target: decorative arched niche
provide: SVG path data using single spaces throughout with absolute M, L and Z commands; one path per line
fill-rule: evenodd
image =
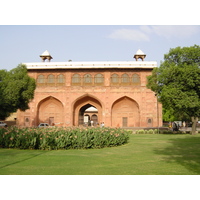
M 38 124 L 41 123 L 49 123 L 50 125 L 59 124 L 63 124 L 64 122 L 64 108 L 62 102 L 57 99 L 51 96 L 40 101 L 38 105 L 37 114 L 37 120 Z
M 113 103 L 112 108 L 112 126 L 115 127 L 139 127 L 140 125 L 140 120 L 139 107 L 138 103 L 134 100 L 126 96 L 125 96 L 118 99 Z

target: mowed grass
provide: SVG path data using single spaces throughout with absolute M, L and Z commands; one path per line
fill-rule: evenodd
M 33 150 L 3 149 L 0 149 L 0 174 L 3 175 L 195 175 L 200 174 L 200 135 L 168 135 L 158 134 L 148 135 L 130 135 L 130 140 L 128 144 L 122 146 L 109 148 L 82 150 L 55 150 L 51 151 Z

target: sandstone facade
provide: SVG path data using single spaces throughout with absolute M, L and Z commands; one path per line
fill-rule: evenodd
M 17 122 L 19 126 L 38 126 L 38 124 L 44 122 L 58 126 L 81 126 L 90 125 L 97 126 L 104 122 L 105 126 L 116 127 L 155 127 L 162 126 L 162 106 L 158 103 L 154 92 L 146 88 L 147 80 L 147 76 L 151 75 L 152 69 L 158 66 L 156 62 L 143 61 L 138 61 L 138 56 L 137 61 L 117 62 L 50 62 L 26 63 L 29 75 L 35 79 L 37 83 L 34 99 L 30 102 L 30 109 L 24 112 L 17 111 Z

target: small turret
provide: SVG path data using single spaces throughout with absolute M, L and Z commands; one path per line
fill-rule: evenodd
M 43 62 L 45 62 L 45 61 L 47 58 L 50 63 L 51 59 L 53 59 L 49 52 L 47 50 L 41 55 L 39 56 L 41 57 Z
M 134 56 L 134 57 L 136 60 L 137 62 L 139 58 L 143 60 L 141 61 L 144 61 L 144 58 L 147 56 L 139 49 Z

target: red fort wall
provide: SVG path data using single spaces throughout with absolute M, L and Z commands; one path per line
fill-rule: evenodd
M 145 78 L 151 74 L 152 69 L 136 69 L 132 68 L 126 69 L 102 69 L 97 68 L 87 69 L 29 69 L 28 72 L 31 77 L 35 78 L 37 85 L 34 98 L 30 104 L 30 109 L 24 112 L 18 112 L 17 120 L 18 126 L 38 126 L 38 124 L 44 122 L 58 126 L 79 126 L 86 125 L 87 121 L 85 117 L 87 108 L 94 106 L 98 111 L 94 113 L 95 117 L 95 125 L 104 122 L 105 126 L 116 127 L 155 127 L 162 125 L 162 109 L 161 105 L 157 103 L 157 99 L 154 93 L 150 90 L 146 88 L 147 78 Z

